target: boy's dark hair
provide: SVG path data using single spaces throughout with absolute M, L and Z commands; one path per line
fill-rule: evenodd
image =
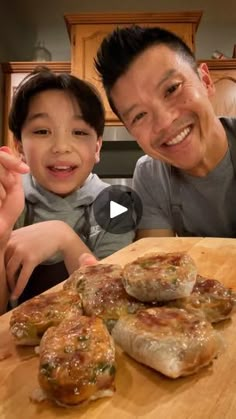
M 95 67 L 101 79 L 111 107 L 114 112 L 119 116 L 113 102 L 110 94 L 112 88 L 118 79 L 125 73 L 136 58 L 147 49 L 155 45 L 165 45 L 182 56 L 188 61 L 192 68 L 197 72 L 197 64 L 193 53 L 183 40 L 175 34 L 165 29 L 158 27 L 142 27 L 135 25 L 123 28 L 117 28 L 103 40 L 97 53 L 97 57 L 95 59 Z
M 65 91 L 73 96 L 76 100 L 79 106 L 86 124 L 87 123 L 95 130 L 98 136 L 102 136 L 104 130 L 105 118 L 105 114 L 103 105 L 99 95 L 94 86 L 70 74 L 66 73 L 56 74 L 46 67 L 38 67 L 24 79 L 18 87 L 15 93 L 9 115 L 9 127 L 16 139 L 21 141 L 21 134 L 23 126 L 28 114 L 30 100 L 37 94 L 41 92 L 53 89 Z

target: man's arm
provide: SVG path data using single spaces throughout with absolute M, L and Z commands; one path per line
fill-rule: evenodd
M 137 162 L 133 178 L 133 187 L 141 199 L 143 206 L 143 214 L 137 230 L 135 239 L 137 240 L 146 237 L 171 237 L 175 236 L 171 211 L 169 183 L 169 169 L 155 161 L 145 156 Z

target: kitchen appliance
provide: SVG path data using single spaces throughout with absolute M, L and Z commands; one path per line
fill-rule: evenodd
M 118 185 L 131 186 L 133 174 L 137 160 L 144 154 L 140 147 L 134 139 L 123 126 L 115 126 L 113 127 L 106 127 L 104 133 L 100 161 L 94 168 L 93 172 L 97 174 L 103 180 L 113 185 Z

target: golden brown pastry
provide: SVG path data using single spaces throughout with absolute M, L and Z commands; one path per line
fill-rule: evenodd
M 136 360 L 156 370 L 169 377 L 174 378 L 191 374 L 196 372 L 201 368 L 209 364 L 219 353 L 222 347 L 221 337 L 206 320 L 198 317 L 193 314 L 181 309 L 161 307 L 159 308 L 151 308 L 140 311 L 136 314 L 120 318 L 114 327 L 112 332 L 115 342 L 126 352 Z
M 123 281 L 126 292 L 139 300 L 148 302 L 153 301 L 167 301 L 187 296 L 191 293 L 196 280 L 197 270 L 196 266 L 192 258 L 186 252 L 175 252 L 171 253 L 150 253 L 138 258 L 124 267 L 124 279 Z
M 114 391 L 115 363 L 115 353 L 114 342 L 102 320 L 95 317 L 82 316 L 64 320 L 58 327 L 53 327 L 47 330 L 42 339 L 40 345 L 39 384 L 49 398 L 62 405 L 75 405 L 83 401 L 112 395 Z
M 45 331 L 51 326 L 57 326 L 66 316 L 75 315 L 73 314 L 82 315 L 82 307 L 80 295 L 74 292 L 61 290 L 57 292 L 50 292 L 35 297 L 23 303 L 15 309 L 13 310 L 10 322 L 10 331 L 14 337 L 16 345 L 37 345 Z
M 230 289 L 225 287 L 223 284 L 216 280 L 202 277 L 198 274 L 196 282 L 194 286 L 193 291 L 189 297 L 184 298 L 173 301 L 167 305 L 169 306 L 181 308 L 188 310 L 196 310 L 203 313 L 205 317 L 209 322 L 214 323 L 230 318 L 232 314 L 234 314 L 236 310 L 236 294 Z
M 85 266 L 80 268 L 72 273 L 69 278 L 65 282 L 63 288 L 67 290 L 68 289 L 76 290 L 80 292 L 82 291 L 85 280 L 90 282 L 95 281 L 99 281 L 107 279 L 122 278 L 122 269 L 120 265 L 116 264 L 105 264 L 97 263 L 99 264 L 89 266 Z
M 64 285 L 65 289 L 71 288 L 76 290 L 80 293 L 84 314 L 89 316 L 94 315 L 98 316 L 104 320 L 109 330 L 111 330 L 117 320 L 123 315 L 133 313 L 144 307 L 144 304 L 130 296 L 126 292 L 122 283 L 123 271 L 119 265 L 97 264 L 98 265 L 89 266 L 80 269 L 73 273 Z

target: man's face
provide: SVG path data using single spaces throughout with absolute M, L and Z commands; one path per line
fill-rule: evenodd
M 160 159 L 184 170 L 192 171 L 204 162 L 215 128 L 216 118 L 208 96 L 213 93 L 212 83 L 206 66 L 202 68 L 202 78 L 193 70 L 189 63 L 177 53 L 164 45 L 151 47 L 138 56 L 125 74 L 118 79 L 111 91 L 111 97 L 120 116 L 128 130 L 146 153 L 155 159 Z
M 95 130 L 85 122 L 82 116 L 81 111 L 75 99 L 65 92 L 58 90 L 49 90 L 40 93 L 33 97 L 30 102 L 28 114 L 22 130 L 21 152 L 30 168 L 32 174 L 41 186 L 52 192 L 61 196 L 66 196 L 74 191 L 82 185 L 92 170 L 94 165 L 99 159 L 99 155 L 101 144 L 101 139 L 97 137 Z

